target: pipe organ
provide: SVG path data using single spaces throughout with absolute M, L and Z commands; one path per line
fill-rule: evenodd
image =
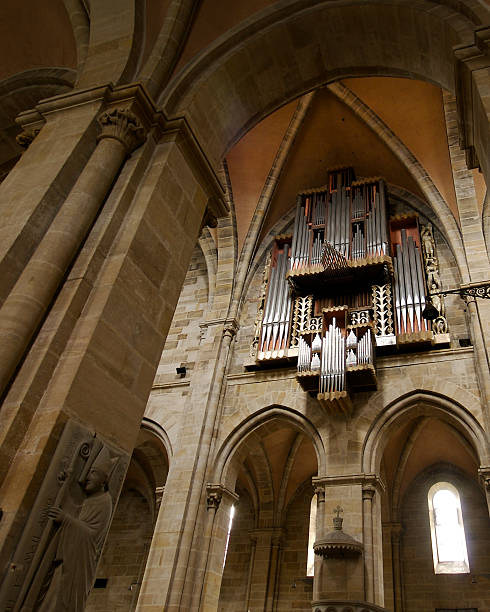
M 440 287 L 432 228 L 430 224 L 421 228 L 416 215 L 399 215 L 388 219 L 388 205 L 385 184 L 382 178 L 356 179 L 353 168 L 342 168 L 328 171 L 326 186 L 301 192 L 297 197 L 292 236 L 277 236 L 264 279 L 249 367 L 275 366 L 297 360 L 297 380 L 305 390 L 315 394 L 320 404 L 331 410 L 347 412 L 351 409 L 350 393 L 376 388 L 376 354 L 412 348 L 426 348 L 449 343 L 443 305 L 435 328 L 422 316 L 427 288 Z

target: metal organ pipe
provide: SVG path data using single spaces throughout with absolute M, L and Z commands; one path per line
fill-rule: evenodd
M 322 340 L 322 352 L 320 376 L 320 393 L 326 393 L 345 390 L 345 339 L 342 335 L 341 331 L 336 325 L 336 320 L 334 317 Z
M 380 206 L 381 228 L 381 233 L 382 251 L 383 255 L 387 253 L 388 242 L 387 231 L 386 208 L 386 201 L 385 184 L 382 179 L 379 184 L 380 186 Z
M 292 270 L 295 266 L 295 261 L 299 231 L 299 222 L 301 214 L 301 196 L 297 196 L 297 201 L 296 212 L 293 230 L 293 237 L 291 251 L 290 266 Z
M 397 315 L 398 333 L 413 333 L 417 331 L 426 330 L 427 326 L 422 316 L 422 312 L 425 301 L 425 292 L 421 256 L 420 252 L 413 238 L 407 235 L 406 229 L 401 229 L 401 244 L 396 245 L 395 268 L 396 275 L 395 280 L 395 306 Z

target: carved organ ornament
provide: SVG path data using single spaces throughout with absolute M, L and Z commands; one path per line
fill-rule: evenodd
M 427 348 L 450 343 L 442 295 L 437 306 L 440 316 L 432 323 L 422 317 L 427 291 L 440 290 L 441 284 L 432 226 L 419 226 L 417 214 L 388 217 L 386 189 L 383 178 L 356 180 L 353 167 L 328 171 L 327 185 L 300 193 L 297 198 L 293 234 L 276 236 L 272 251 L 265 267 L 253 340 L 250 354 L 254 361 L 249 367 L 263 367 L 297 360 L 297 380 L 305 390 L 314 393 L 321 404 L 332 411 L 348 413 L 351 407 L 350 392 L 377 388 L 375 354 L 406 348 Z

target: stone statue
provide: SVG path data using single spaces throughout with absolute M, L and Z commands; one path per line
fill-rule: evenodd
M 97 562 L 111 519 L 112 512 L 124 479 L 129 457 L 125 451 L 103 440 L 95 433 L 75 420 L 69 419 L 64 425 L 30 514 L 25 524 L 18 544 L 0 584 L 0 612 L 78 612 L 84 609 L 88 593 L 94 581 Z
M 107 483 L 117 459 L 111 457 L 107 447 L 103 447 L 90 468 L 83 486 L 86 497 L 81 506 L 78 515 L 67 512 L 60 507 L 54 506 L 50 507 L 47 512 L 48 517 L 54 521 L 58 528 L 48 547 L 41 563 L 45 568 L 46 574 L 33 609 L 37 612 L 82 612 L 94 580 L 98 558 L 109 526 L 112 513 L 112 498 L 107 489 Z

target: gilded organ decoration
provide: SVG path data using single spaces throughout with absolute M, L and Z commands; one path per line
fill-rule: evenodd
M 266 284 L 260 296 L 259 312 L 252 349 L 256 359 L 254 367 L 297 363 L 297 380 L 305 390 L 315 394 L 321 405 L 336 412 L 350 412 L 352 392 L 377 388 L 376 353 L 386 354 L 409 347 L 427 348 L 438 342 L 433 339 L 448 330 L 442 303 L 439 318 L 433 325 L 422 317 L 428 287 L 431 292 L 441 288 L 432 229 L 429 225 L 420 229 L 417 214 L 403 214 L 388 219 L 388 205 L 384 180 L 380 178 L 356 180 L 353 168 L 340 168 L 328 172 L 326 186 L 305 191 L 298 195 L 292 236 L 277 236 L 271 255 L 270 269 L 266 269 Z

